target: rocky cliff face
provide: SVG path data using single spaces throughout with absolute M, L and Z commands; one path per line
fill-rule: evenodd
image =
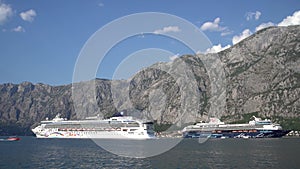
M 70 99 L 71 93 L 70 89 L 71 85 L 53 87 L 48 85 L 42 84 L 33 84 L 28 82 L 24 82 L 20 84 L 6 84 L 0 85 L 0 133 L 3 134 L 14 132 L 12 134 L 20 134 L 24 133 L 29 134 L 29 128 L 45 117 L 53 117 L 57 113 L 61 113 L 70 118 L 72 114 L 73 107 Z
M 275 27 L 260 31 L 233 47 L 218 54 L 226 65 L 225 69 L 227 73 L 227 116 L 239 116 L 240 113 L 257 113 L 262 116 L 272 117 L 299 118 L 300 112 L 300 102 L 299 98 L 300 94 L 300 41 L 299 26 L 295 26 L 291 27 Z
M 190 55 L 183 56 L 170 63 L 158 63 L 138 73 L 129 80 L 115 81 L 96 79 L 92 81 L 72 85 L 56 86 L 51 86 L 43 84 L 34 84 L 27 82 L 19 84 L 0 84 L 0 134 L 28 134 L 30 128 L 47 117 L 52 118 L 58 113 L 70 119 L 74 119 L 99 114 L 106 117 L 118 111 L 124 111 L 137 117 L 155 120 L 159 123 L 173 123 L 182 124 L 205 119 L 209 116 L 216 116 L 228 122 L 248 120 L 249 115 L 256 115 L 272 118 L 279 122 L 284 122 L 289 119 L 296 123 L 299 121 L 300 113 L 300 32 L 300 26 L 292 26 L 288 27 L 274 27 L 262 30 L 232 47 L 217 54 L 201 55 L 194 56 Z M 209 60 L 212 58 L 219 58 L 219 60 Z

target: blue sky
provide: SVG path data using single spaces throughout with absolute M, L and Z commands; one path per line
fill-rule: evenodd
M 75 64 L 81 50 L 88 39 L 99 29 L 105 25 L 121 17 L 135 13 L 148 12 L 160 12 L 175 15 L 184 19 L 193 24 L 202 31 L 210 41 L 213 47 L 205 52 L 214 52 L 219 51 L 236 43 L 240 40 L 256 32 L 256 30 L 267 26 L 277 25 L 282 26 L 300 24 L 300 1 L 296 0 L 286 1 L 260 0 L 238 1 L 234 0 L 230 1 L 200 1 L 192 0 L 188 1 L 178 0 L 173 1 L 169 0 L 163 1 L 156 0 L 146 1 L 137 0 L 133 1 L 99 0 L 66 0 L 62 1 L 54 0 L 46 0 L 42 1 L 32 0 L 21 1 L 17 0 L 0 0 L 0 83 L 20 83 L 24 81 L 29 81 L 35 83 L 45 83 L 53 85 L 67 84 L 71 83 Z M 105 57 L 98 70 L 97 77 L 102 78 L 112 78 L 113 74 L 120 63 L 125 63 L 124 59 L 136 52 L 148 48 L 158 48 L 171 52 L 163 52 L 164 56 L 157 59 L 150 59 L 149 64 L 158 61 L 167 61 L 183 54 L 191 53 L 191 51 L 183 45 L 169 38 L 151 35 L 142 38 L 138 37 L 129 39 L 115 46 Z M 169 25 L 168 27 L 156 28 L 159 30 L 170 31 L 175 33 L 181 29 L 178 25 Z

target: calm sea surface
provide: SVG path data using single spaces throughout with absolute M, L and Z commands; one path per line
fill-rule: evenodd
M 27 168 L 105 168 L 109 169 L 114 168 L 153 168 L 166 169 L 170 168 L 174 169 L 199 168 L 290 168 L 300 168 L 300 138 L 263 139 L 221 139 L 209 140 L 201 144 L 198 143 L 197 139 L 185 139 L 172 149 L 160 155 L 148 158 L 131 158 L 118 156 L 110 153 L 99 147 L 91 140 L 67 139 L 37 139 L 33 137 L 22 137 L 20 142 L 0 142 L 0 169 Z

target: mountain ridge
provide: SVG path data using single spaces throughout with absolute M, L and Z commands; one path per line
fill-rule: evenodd
M 211 115 L 209 110 L 214 109 L 218 110 L 219 106 L 210 100 L 214 98 L 219 98 L 223 96 L 226 100 L 226 105 L 222 112 L 215 114 L 225 122 L 246 121 L 251 114 L 270 118 L 287 126 L 300 129 L 297 125 L 289 122 L 298 123 L 300 115 L 300 66 L 300 26 L 291 26 L 287 27 L 272 27 L 261 30 L 231 47 L 216 54 L 198 55 L 185 55 L 167 63 L 158 63 L 139 72 L 130 79 L 114 81 L 97 78 L 89 82 L 79 83 L 81 89 L 76 97 L 72 96 L 72 84 L 55 86 L 40 83 L 34 84 L 26 81 L 19 84 L 6 83 L 0 85 L 0 134 L 4 135 L 19 134 L 30 134 L 30 129 L 46 117 L 53 118 L 58 112 L 69 119 L 74 119 L 99 113 L 106 117 L 118 111 L 126 110 L 140 117 L 150 116 L 156 122 L 167 124 L 177 122 L 180 116 L 182 124 L 205 119 Z M 216 85 L 219 95 L 213 95 L 212 86 L 221 79 L 214 79 L 208 75 L 212 71 L 204 65 L 202 60 L 217 56 L 222 63 L 226 84 L 222 87 Z M 88 91 L 90 82 L 95 85 L 95 100 L 89 101 L 94 95 Z M 187 65 L 190 72 L 183 68 L 182 65 Z M 184 83 L 184 81 L 192 79 L 192 83 Z M 79 111 L 85 112 L 82 114 L 75 113 Z M 212 61 L 211 67 L 217 62 Z M 86 97 L 85 101 L 79 100 Z M 185 97 L 194 95 L 196 97 Z M 185 74 L 183 76 L 177 74 Z

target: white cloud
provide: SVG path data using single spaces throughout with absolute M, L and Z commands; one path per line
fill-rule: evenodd
M 98 3 L 99 8 L 100 7 L 103 7 L 105 5 L 102 3 Z
M 11 7 L 10 6 L 10 5 L 5 4 L 0 1 L 0 24 L 4 24 L 9 18 L 9 17 L 13 15 L 13 11 Z
M 196 52 L 197 56 L 198 55 L 205 53 L 206 52 L 203 52 L 199 50 L 199 51 Z
M 199 28 L 203 31 L 207 31 L 206 30 L 212 31 L 221 32 L 221 36 L 226 36 L 231 34 L 234 33 L 227 28 L 228 27 L 224 27 L 220 26 L 220 22 L 221 20 L 219 17 L 217 18 L 212 22 L 206 22 Z
M 256 27 L 255 31 L 259 31 L 259 30 L 272 26 L 273 26 L 277 25 L 271 22 L 266 22 L 268 23 L 263 23 Z
M 179 27 L 177 26 L 169 26 L 165 27 L 161 29 L 156 30 L 152 33 L 157 34 L 161 34 L 171 32 L 180 32 L 181 31 Z
M 276 24 L 272 22 L 263 23 L 256 27 L 255 31 L 258 31 L 265 28 L 272 26 L 283 26 L 296 25 L 300 25 L 300 11 L 296 11 L 292 16 L 288 16 L 280 22 L 281 23 Z
M 244 39 L 250 36 L 252 33 L 249 29 L 245 29 L 240 35 L 237 35 L 233 37 L 232 41 L 233 45 L 234 45 Z
M 203 31 L 207 31 L 205 30 L 214 31 L 222 31 L 226 29 L 225 27 L 222 27 L 218 24 L 220 23 L 220 19 L 219 17 L 217 18 L 212 22 L 206 22 L 199 28 Z
M 258 20 L 260 17 L 261 16 L 261 12 L 257 11 L 256 10 L 255 16 L 255 20 Z
M 292 16 L 288 16 L 282 21 L 277 25 L 279 26 L 283 26 L 296 25 L 300 25 L 300 11 L 296 11 Z
M 248 21 L 253 19 L 253 17 L 256 21 L 257 20 L 260 18 L 261 14 L 261 12 L 259 11 L 255 11 L 257 12 L 247 12 L 246 15 L 246 20 Z
M 221 51 L 229 48 L 230 47 L 232 46 L 230 45 L 229 45 L 222 47 L 221 44 L 217 44 L 219 45 L 215 45 L 212 47 L 207 49 L 205 53 L 217 53 Z
M 172 61 L 179 57 L 179 54 L 175 54 L 177 55 L 170 56 L 169 59 Z
M 33 21 L 35 16 L 37 15 L 35 11 L 32 9 L 29 10 L 21 13 L 20 12 L 20 17 L 25 21 L 32 22 Z
M 25 32 L 25 30 L 22 26 L 18 26 L 18 27 L 12 29 L 13 32 Z
M 223 31 L 221 34 L 221 36 L 225 36 L 229 35 L 233 33 L 233 31 L 227 30 Z
M 263 23 L 256 27 L 255 31 L 258 31 L 264 28 L 266 28 L 272 26 L 283 26 L 296 25 L 300 25 L 300 11 L 296 11 L 292 16 L 288 16 L 280 22 L 281 23 L 276 24 L 272 22 Z

